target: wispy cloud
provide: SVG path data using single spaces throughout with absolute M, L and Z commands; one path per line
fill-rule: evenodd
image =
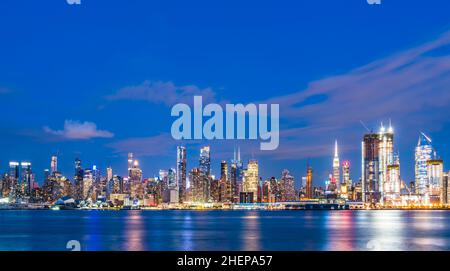
M 125 100 L 145 101 L 158 104 L 164 104 L 168 106 L 172 106 L 178 103 L 191 103 L 194 95 L 199 95 L 203 97 L 203 101 L 207 102 L 211 102 L 215 100 L 215 92 L 210 88 L 203 88 L 193 85 L 178 86 L 170 81 L 166 82 L 158 81 L 148 81 L 148 80 L 139 85 L 124 87 L 113 94 L 105 97 L 108 101 Z
M 11 92 L 11 90 L 7 88 L 1 87 L 0 88 L 0 94 L 6 94 Z
M 122 153 L 120 154 L 131 152 L 135 153 L 138 156 L 167 156 L 177 143 L 171 136 L 170 134 L 165 133 L 155 136 L 148 137 L 132 138 L 125 139 L 112 143 L 108 144 L 107 146 L 113 149 L 115 153 Z
M 281 127 L 279 148 L 272 152 L 262 152 L 251 142 L 240 142 L 242 149 L 248 153 L 253 153 L 258 156 L 270 156 L 270 159 L 281 160 L 292 160 L 331 156 L 335 137 L 339 140 L 341 152 L 354 152 L 360 149 L 359 143 L 365 131 L 359 121 L 373 124 L 390 118 L 413 138 L 418 129 L 432 130 L 439 129 L 450 119 L 450 111 L 447 107 L 450 103 L 450 53 L 446 49 L 450 44 L 450 31 L 430 42 L 421 45 L 372 62 L 344 73 L 311 82 L 306 89 L 287 95 L 273 98 L 260 103 L 275 103 L 280 104 Z M 171 105 L 178 102 L 185 102 L 192 99 L 193 94 L 199 94 L 202 90 L 194 87 L 190 90 L 175 86 L 171 83 L 153 82 L 146 81 L 140 86 L 125 88 L 108 98 L 112 100 L 123 99 L 145 100 Z M 164 155 L 172 152 L 176 145 L 189 143 L 198 144 L 193 141 L 182 142 L 173 140 L 168 133 L 149 137 L 127 139 L 108 145 L 117 152 L 123 153 L 133 151 L 145 156 Z M 233 141 L 216 141 L 211 143 L 217 152 L 227 152 L 237 144 Z M 205 92 L 214 97 L 212 90 L 206 88 Z
M 70 120 L 66 120 L 64 124 L 64 130 L 54 130 L 46 126 L 43 128 L 46 133 L 60 137 L 64 139 L 75 140 L 84 140 L 96 138 L 111 138 L 115 135 L 109 131 L 103 130 L 99 130 L 96 124 L 92 122 L 82 122 Z
M 279 103 L 281 110 L 280 115 L 285 126 L 281 133 L 280 148 L 273 155 L 288 158 L 295 158 L 322 155 L 324 151 L 329 151 L 328 145 L 333 136 L 339 136 L 355 142 L 360 142 L 354 138 L 360 136 L 363 131 L 359 121 L 373 123 L 391 118 L 408 131 L 415 132 L 418 126 L 422 129 L 439 129 L 450 117 L 448 106 L 450 102 L 450 53 L 447 49 L 450 44 L 450 31 L 430 42 L 376 61 L 342 74 L 311 82 L 306 89 L 285 96 L 277 97 L 264 102 L 271 103 Z M 315 144 L 325 146 L 313 148 L 308 146 Z

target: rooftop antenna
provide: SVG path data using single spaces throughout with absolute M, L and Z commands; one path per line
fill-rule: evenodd
M 432 139 L 426 135 L 422 132 L 421 133 L 426 139 L 428 141 L 431 143 L 432 143 Z
M 370 133 L 372 133 L 372 131 L 366 126 L 362 120 L 360 120 L 361 125 Z

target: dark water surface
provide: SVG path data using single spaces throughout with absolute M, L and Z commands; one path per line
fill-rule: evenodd
M 80 241 L 82 250 L 145 250 L 162 251 L 181 250 L 185 251 L 198 250 L 204 251 L 215 250 L 398 250 L 450 250 L 450 211 L 403 211 L 399 210 L 367 211 L 84 211 L 0 211 L 0 250 L 66 250 L 67 241 L 74 240 Z

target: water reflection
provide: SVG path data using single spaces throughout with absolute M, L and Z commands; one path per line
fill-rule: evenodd
M 242 220 L 243 225 L 241 234 L 242 246 L 241 250 L 246 251 L 257 251 L 262 250 L 260 242 L 261 236 L 260 228 L 261 212 L 255 211 L 251 211 L 244 213 L 244 216 L 242 217 L 243 221 Z
M 193 235 L 194 235 L 192 227 L 192 217 L 190 212 L 184 214 L 183 218 L 182 235 L 182 247 L 184 251 L 189 251 L 193 250 Z
M 125 237 L 126 239 L 124 245 L 125 250 L 130 251 L 141 251 L 146 250 L 145 244 L 146 236 L 146 232 L 143 220 L 142 212 L 138 211 L 129 211 L 125 221 Z M 152 229 L 147 229 L 150 230 Z
M 354 235 L 354 227 L 353 216 L 351 211 L 337 211 L 335 212 L 329 212 L 325 217 L 325 241 L 322 250 L 338 250 L 336 251 L 355 250 Z
M 206 212 L 186 211 L 160 211 L 156 212 L 136 211 L 111 212 L 97 211 L 24 212 L 16 211 L 0 212 L 0 250 L 66 250 L 65 244 L 70 240 L 80 240 L 83 250 L 183 250 L 187 251 L 218 250 L 243 250 L 247 251 L 264 250 L 420 250 L 450 250 L 450 211 L 367 211 L 354 211 L 210 211 Z

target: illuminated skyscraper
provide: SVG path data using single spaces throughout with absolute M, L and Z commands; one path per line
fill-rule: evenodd
M 283 170 L 282 175 L 280 182 L 281 190 L 282 193 L 281 198 L 282 201 L 295 201 L 296 199 L 294 183 L 295 182 L 294 178 L 287 169 Z
M 84 171 L 81 164 L 81 160 L 77 158 L 75 161 L 75 171 L 74 175 L 75 189 L 75 199 L 79 199 L 80 200 L 84 199 L 84 192 L 83 188 L 84 184 Z
M 186 148 L 182 146 L 178 146 L 177 149 L 177 168 L 176 173 L 177 178 L 176 178 L 178 186 L 179 192 L 179 198 L 181 203 L 185 201 L 186 199 L 186 191 L 187 185 L 186 181 L 187 175 L 186 169 L 187 167 Z
M 444 175 L 443 168 L 443 160 L 438 158 L 435 154 L 433 159 L 427 161 L 428 190 L 425 194 L 425 203 L 436 204 L 442 204 L 444 200 L 440 198 L 444 195 L 442 195 L 443 175 Z
M 244 172 L 243 188 L 243 192 L 249 193 L 253 193 L 253 202 L 257 202 L 258 191 L 259 177 L 259 172 L 258 161 L 256 160 L 249 160 L 247 168 Z
M 337 189 L 339 189 L 340 181 L 340 161 L 338 151 L 338 143 L 336 139 L 335 144 L 334 154 L 333 165 L 333 177 L 335 184 L 336 182 Z
M 241 192 L 239 188 L 242 183 L 243 175 L 243 164 L 241 160 L 240 152 L 240 148 L 238 148 L 238 152 L 236 154 L 236 148 L 234 151 L 234 155 L 230 165 L 230 179 L 232 194 L 232 201 L 235 202 L 239 202 L 239 196 L 240 192 Z
M 141 170 L 139 165 L 139 161 L 133 159 L 133 155 L 131 152 L 128 157 L 128 164 L 129 168 L 128 169 L 129 173 L 128 180 L 128 184 L 131 196 L 131 198 L 136 199 L 142 200 L 144 195 L 144 191 L 142 174 L 142 170 Z M 131 160 L 131 164 L 130 166 L 130 162 Z
M 107 175 L 106 179 L 107 181 L 111 181 L 113 178 L 113 170 L 111 166 L 110 166 L 108 167 L 107 168 Z
M 393 163 L 388 165 L 387 168 L 386 183 L 385 181 L 383 190 L 384 196 L 384 200 L 385 204 L 392 205 L 397 205 L 401 203 L 400 192 L 401 187 L 400 164 L 400 160 L 398 155 L 394 155 Z
M 168 170 L 168 187 L 171 189 L 177 188 L 176 175 L 176 170 L 173 168 L 172 168 Z
M 443 180 L 441 192 L 441 200 L 443 205 L 448 206 L 449 202 L 449 194 L 450 190 L 449 183 L 449 172 L 444 172 L 443 176 Z
M 364 203 L 374 204 L 380 202 L 381 196 L 381 192 L 379 186 L 379 153 L 380 139 L 378 134 L 371 133 L 365 135 L 362 144 L 362 199 Z
M 352 184 L 351 182 L 350 175 L 350 162 L 348 161 L 344 161 L 342 164 L 342 175 L 343 179 L 341 183 L 340 189 L 341 197 L 345 199 L 349 199 L 350 197 L 350 192 Z
M 51 172 L 49 173 L 53 174 L 57 172 L 58 170 L 58 157 L 55 155 L 51 157 Z
M 396 184 L 387 184 L 388 180 L 388 167 L 394 164 L 394 133 L 391 124 L 387 130 L 382 123 L 379 133 L 379 185 L 378 187 L 381 194 L 380 202 L 384 205 L 384 194 L 385 196 L 384 190 L 385 186 L 393 187 Z M 397 182 L 394 179 L 393 182 Z
M 31 196 L 31 194 L 34 184 L 34 176 L 31 169 L 31 163 L 29 162 L 23 162 L 21 163 L 22 169 L 22 179 L 21 186 L 23 195 L 27 197 Z
M 192 201 L 196 203 L 205 203 L 209 202 L 210 196 L 210 186 L 209 177 L 208 177 L 198 168 L 193 168 L 189 173 L 189 178 L 191 186 L 192 194 Z
M 86 169 L 84 172 L 83 176 L 82 195 L 82 200 L 91 200 L 93 199 L 94 185 L 94 178 L 93 173 L 91 169 Z
M 427 161 L 432 158 L 433 149 L 432 144 L 432 140 L 427 136 L 423 132 L 419 137 L 418 143 L 415 149 L 415 181 L 416 193 L 423 197 L 427 193 L 428 179 Z
M 208 146 L 203 146 L 200 151 L 199 168 L 202 173 L 209 177 L 211 174 L 211 167 L 210 169 L 211 164 L 210 151 L 210 147 Z
M 219 186 L 220 196 L 219 198 L 221 202 L 231 202 L 232 200 L 232 185 L 228 176 L 228 165 L 226 161 L 222 161 L 221 164 L 221 173 L 219 182 Z
M 133 153 L 128 153 L 128 167 L 129 175 L 127 176 L 130 176 L 130 170 L 133 166 L 134 158 Z
M 306 199 L 311 199 L 314 197 L 313 192 L 313 171 L 312 167 L 308 164 L 307 168 L 306 185 L 306 193 L 305 195 Z

